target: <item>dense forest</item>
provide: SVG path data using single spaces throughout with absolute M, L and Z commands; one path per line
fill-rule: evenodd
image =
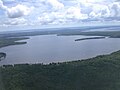
M 44 64 L 23 64 L 9 65 L 5 65 L 0 68 L 0 90 L 119 90 L 120 88 L 120 51 L 119 51 L 106 55 L 102 55 L 92 58 L 84 60 L 80 60 L 76 61 L 59 63 L 51 63 L 46 65 Z

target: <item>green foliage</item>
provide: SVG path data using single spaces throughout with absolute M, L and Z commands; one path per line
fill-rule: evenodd
M 31 64 L 33 65 L 25 64 L 9 65 L 5 65 L 0 68 L 1 74 L 2 79 L 1 79 L 3 84 L 5 88 L 5 90 L 119 90 L 120 88 L 120 51 L 116 52 L 115 52 L 109 55 L 102 55 L 92 58 L 85 60 L 74 61 L 70 62 L 58 63 L 51 63 L 47 65 L 41 64 Z

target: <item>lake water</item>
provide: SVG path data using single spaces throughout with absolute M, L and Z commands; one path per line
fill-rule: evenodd
M 70 61 L 84 59 L 97 56 L 98 55 L 104 54 L 108 54 L 114 51 L 120 50 L 120 38 L 111 38 L 99 39 L 95 39 L 80 41 L 75 41 L 75 39 L 85 38 L 91 36 L 65 36 L 47 35 L 41 35 L 39 36 L 31 36 L 30 39 L 26 40 L 22 40 L 27 42 L 27 44 L 19 45 L 10 46 L 6 47 L 0 49 L 0 52 L 3 52 L 7 54 L 7 55 L 6 59 L 1 61 L 0 64 L 0 65 L 7 64 L 13 64 L 30 63 L 42 63 L 59 62 Z

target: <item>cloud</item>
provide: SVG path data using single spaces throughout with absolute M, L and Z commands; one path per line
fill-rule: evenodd
M 110 5 L 111 13 L 111 17 L 120 17 L 120 3 L 116 2 L 115 2 Z
M 57 0 L 46 0 L 48 1 L 44 1 L 51 5 L 54 9 L 59 9 L 64 8 L 64 4 L 60 2 Z
M 44 13 L 42 16 L 38 17 L 38 19 L 39 23 L 43 25 L 46 24 L 52 23 L 54 18 L 51 16 L 47 14 L 49 13 Z
M 16 0 L 14 0 L 2 0 L 6 2 L 12 2 Z
M 120 0 L 116 0 L 118 3 Z
M 89 18 L 103 18 L 111 16 L 110 15 L 110 10 L 108 6 L 104 5 L 101 5 L 97 4 L 93 6 L 92 5 L 92 10 L 89 14 Z
M 88 18 L 87 14 L 85 14 L 81 13 L 81 8 L 77 7 L 71 7 L 67 9 L 66 12 L 66 18 L 67 18 L 71 19 L 69 18 L 74 19 L 80 20 L 78 19 L 84 19 Z
M 23 18 L 15 18 L 13 19 L 9 19 L 4 22 L 5 25 L 26 25 L 27 24 L 27 20 Z
M 43 19 L 38 19 L 42 24 L 44 21 L 44 24 L 56 23 L 60 24 L 61 23 L 77 22 L 88 21 L 101 21 L 108 20 L 109 17 L 109 20 L 113 20 L 118 19 L 119 16 L 120 18 L 120 3 L 113 0 L 98 0 L 100 1 L 92 0 L 69 0 L 71 1 L 67 1 L 67 5 L 66 3 L 63 3 L 64 7 L 61 8 L 63 9 L 56 11 L 46 12 L 46 15 L 40 16 L 42 17 L 39 17 Z M 66 0 L 62 0 L 60 1 L 64 1 Z M 72 2 L 72 6 L 71 4 L 70 2 Z
M 39 23 L 43 25 L 44 24 L 61 24 L 59 23 L 63 24 L 68 23 L 69 21 L 69 23 L 74 21 L 75 22 L 81 20 L 89 18 L 88 17 L 88 15 L 86 14 L 82 14 L 80 8 L 76 7 L 69 7 L 71 8 L 67 8 L 65 11 L 61 12 L 49 12 L 49 14 L 47 13 L 43 13 L 39 18 L 38 16 Z
M 2 8 L 6 13 L 9 18 L 16 18 L 21 17 L 27 15 L 32 11 L 33 7 L 28 7 L 24 5 L 20 4 L 17 5 L 13 7 L 8 8 L 8 7 L 2 4 L 4 3 L 0 0 L 0 8 Z M 9 1 L 11 0 L 7 0 Z
M 8 20 L 14 22 L 14 24 L 8 23 L 12 25 L 13 25 L 17 25 L 21 23 L 17 23 L 21 20 L 21 21 L 25 21 L 21 19 L 22 18 L 24 18 L 26 23 L 30 25 L 30 24 L 34 25 L 38 24 L 42 25 L 45 24 L 62 24 L 77 23 L 85 21 L 87 22 L 96 21 L 116 21 L 120 21 L 120 0 L 2 0 L 2 1 L 0 0 L 0 8 L 5 12 L 7 17 L 5 17 L 5 15 L 1 15 L 0 13 L 0 16 L 2 16 L 11 20 Z M 16 24 L 15 24 L 15 20 L 16 21 Z M 3 4 L 4 1 L 4 6 Z M 11 3 L 6 3 L 9 2 Z M 13 3 L 15 4 L 12 4 Z M 20 17 L 20 20 L 19 19 Z
M 10 8 L 7 9 L 7 14 L 9 18 L 16 18 L 27 15 L 31 12 L 32 8 L 28 8 L 27 6 L 18 4 L 17 6 Z
M 0 0 L 0 8 L 4 10 L 8 9 L 6 8 L 8 7 L 4 6 L 2 1 Z

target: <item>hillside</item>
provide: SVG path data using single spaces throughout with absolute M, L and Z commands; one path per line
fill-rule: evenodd
M 13 65 L 15 66 L 10 65 L 4 66 L 0 68 L 1 75 L 0 77 L 2 77 L 2 83 L 0 82 L 1 85 L 0 86 L 5 86 L 3 87 L 0 87 L 3 90 L 115 90 L 119 90 L 120 86 L 120 50 L 109 55 L 102 55 L 92 58 L 86 60 L 82 60 L 70 62 L 58 63 L 52 63 L 48 65 L 40 64 L 33 64 L 31 65 L 27 64 L 23 64 Z

